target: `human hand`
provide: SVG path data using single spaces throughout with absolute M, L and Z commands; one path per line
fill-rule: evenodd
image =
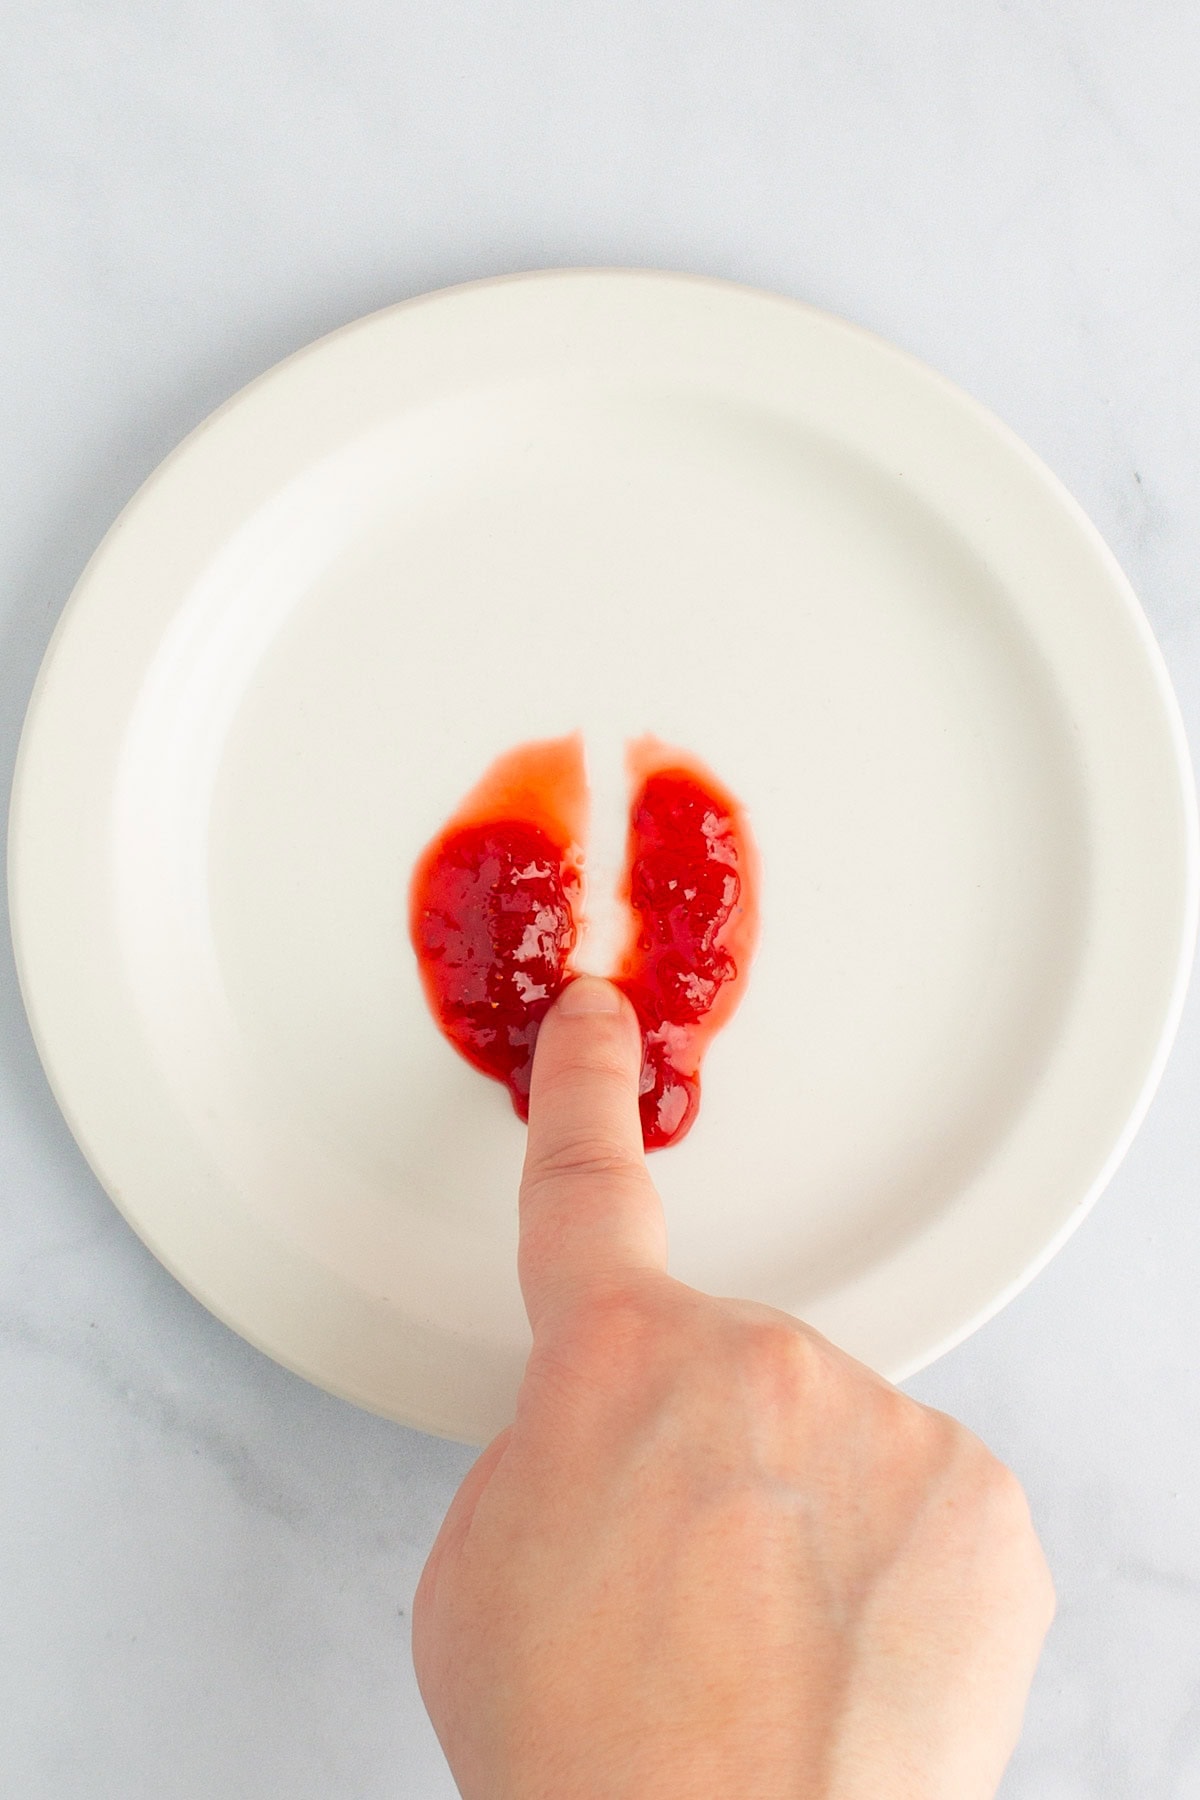
M 478 1458 L 455 1497 L 421 1578 L 414 1607 L 412 1647 L 421 1690 L 464 1800 L 953 1800 L 989 1800 L 1015 1743 L 1029 1684 L 1053 1609 L 1052 1587 L 1018 1482 L 965 1427 L 914 1402 L 790 1316 L 758 1303 L 710 1298 L 667 1276 L 663 1214 L 643 1158 L 636 1098 L 641 1046 L 632 1012 L 610 984 L 584 977 L 566 989 L 540 1029 L 521 1199 L 520 1278 L 534 1339 L 513 1422 Z

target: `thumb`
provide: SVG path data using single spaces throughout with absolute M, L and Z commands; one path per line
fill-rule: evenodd
M 596 977 L 582 976 L 568 984 L 542 1022 L 536 1046 L 530 1095 L 528 1140 L 520 1198 L 519 1276 L 533 1330 L 551 1304 L 573 1301 L 598 1280 L 637 1270 L 665 1270 L 666 1236 L 661 1204 L 646 1167 L 638 1105 L 641 1052 L 640 1035 L 633 1009 L 615 986 Z

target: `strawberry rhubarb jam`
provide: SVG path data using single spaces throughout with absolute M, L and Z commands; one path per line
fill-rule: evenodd
M 569 974 L 569 959 L 577 938 L 586 795 L 582 739 L 578 735 L 521 746 L 497 761 L 419 858 L 410 889 L 410 932 L 427 1000 L 439 1029 L 472 1065 L 507 1085 L 519 1116 L 526 1119 L 533 1052 L 539 1023 Z
M 507 1085 L 519 1116 L 526 1118 L 533 1051 L 541 1018 L 573 971 L 571 960 L 580 929 L 581 874 L 587 790 L 579 735 L 520 747 L 500 758 L 418 860 L 410 896 L 410 929 L 426 997 L 442 1033 L 476 1067 Z M 627 944 L 613 978 L 631 1000 L 642 1030 L 643 1058 L 639 1102 L 646 1149 L 677 1143 L 689 1130 L 699 1106 L 699 1070 L 706 1046 L 737 1005 L 757 934 L 757 856 L 744 814 L 732 795 L 697 760 L 647 737 L 630 748 L 629 767 L 634 786 L 622 893 L 631 919 Z
M 616 978 L 638 1015 L 643 1037 L 640 1105 L 644 1143 L 648 1150 L 677 1142 L 691 1127 L 699 1102 L 699 1069 L 706 1046 L 736 1006 L 756 936 L 755 856 L 746 821 L 735 799 L 705 770 L 691 762 L 654 766 L 668 751 L 650 739 L 631 750 L 631 767 L 645 771 L 632 803 L 627 856 L 627 900 L 634 919 L 631 940 Z

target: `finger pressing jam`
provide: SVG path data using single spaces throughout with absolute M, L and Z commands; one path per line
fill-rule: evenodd
M 533 1051 L 540 1022 L 562 985 L 573 977 L 571 959 L 579 933 L 586 795 L 582 740 L 576 736 L 521 746 L 498 760 L 418 860 L 410 895 L 410 931 L 428 1003 L 441 1031 L 472 1065 L 507 1085 L 519 1116 L 527 1117 Z M 757 857 L 744 813 L 732 795 L 695 759 L 648 736 L 630 747 L 628 762 L 634 788 L 623 891 L 631 922 L 626 947 L 614 979 L 630 999 L 642 1030 L 643 1052 L 639 1102 L 646 1149 L 679 1142 L 697 1116 L 700 1063 L 708 1043 L 737 1005 L 757 935 Z

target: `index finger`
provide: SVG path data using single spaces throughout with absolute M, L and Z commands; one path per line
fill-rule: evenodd
M 627 1000 L 610 982 L 582 975 L 566 987 L 541 1024 L 533 1063 L 526 1156 L 520 1192 L 519 1275 L 527 1312 L 535 1332 L 547 1307 L 583 1297 L 589 1285 L 633 1270 L 665 1270 L 666 1236 L 661 1203 L 646 1167 L 638 1105 L 641 1044 L 636 1018 Z

